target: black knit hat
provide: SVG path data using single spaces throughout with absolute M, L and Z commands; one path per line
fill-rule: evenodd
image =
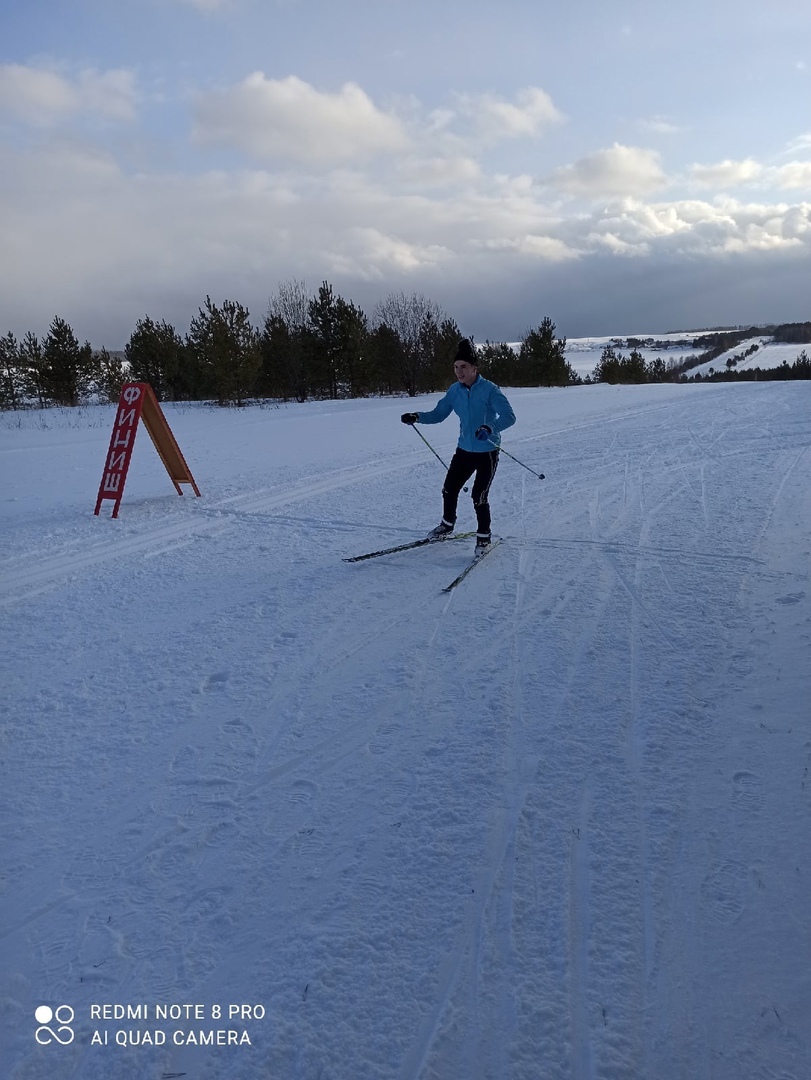
M 458 345 L 454 362 L 459 361 L 463 361 L 468 363 L 473 366 L 478 366 L 478 359 L 470 339 L 462 338 Z

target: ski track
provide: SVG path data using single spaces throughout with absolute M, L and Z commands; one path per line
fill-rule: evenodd
M 305 502 L 319 495 L 367 482 L 372 478 L 386 476 L 401 469 L 412 467 L 412 461 L 400 459 L 394 463 L 383 461 L 358 468 L 337 470 L 334 474 L 310 483 L 298 483 L 281 492 L 265 493 L 257 492 L 225 498 L 210 506 L 195 507 L 195 500 L 188 500 L 192 505 L 182 520 L 153 527 L 144 534 L 122 540 L 117 538 L 78 552 L 67 551 L 50 559 L 38 560 L 35 568 L 2 568 L 0 579 L 0 604 L 11 603 L 28 597 L 53 580 L 115 560 L 125 559 L 139 554 L 156 555 L 177 549 L 179 545 L 206 534 L 215 534 L 230 525 L 220 518 L 207 519 L 207 515 L 236 513 L 230 509 L 237 503 L 249 508 L 236 511 L 250 517 L 273 508 Z
M 762 551 L 807 453 L 808 423 L 755 461 L 759 495 L 730 512 L 721 494 L 743 460 L 755 404 L 718 411 L 714 394 L 685 406 L 670 401 L 515 439 L 516 448 L 544 441 L 548 480 L 539 488 L 521 471 L 501 476 L 493 505 L 509 537 L 498 553 L 446 598 L 439 591 L 469 555 L 465 545 L 416 550 L 349 567 L 338 562 L 378 535 L 406 533 L 385 502 L 385 478 L 413 466 L 414 456 L 333 472 L 319 480 L 177 508 L 182 519 L 38 561 L 17 557 L 5 563 L 1 603 L 32 601 L 59 631 L 62 588 L 70 597 L 78 576 L 107 564 L 96 585 L 99 607 L 116 595 L 114 562 L 136 557 L 175 572 L 190 544 L 205 576 L 240 538 L 264 551 L 254 527 L 296 524 L 313 548 L 296 567 L 298 544 L 281 537 L 270 574 L 259 582 L 234 572 L 228 597 L 210 597 L 188 574 L 176 588 L 196 588 L 201 602 L 192 622 L 165 602 L 167 634 L 176 618 L 178 673 L 161 670 L 156 645 L 137 639 L 135 652 L 176 705 L 175 733 L 160 732 L 137 704 L 125 704 L 117 751 L 136 771 L 151 759 L 149 739 L 173 754 L 144 784 L 135 814 L 102 768 L 95 795 L 106 816 L 104 831 L 51 852 L 22 895 L 42 901 L 13 909 L 3 935 L 14 957 L 24 942 L 39 958 L 39 999 L 67 1000 L 80 980 L 96 1000 L 221 1000 L 226 986 L 264 999 L 274 1019 L 259 1068 L 267 1076 L 432 1080 L 758 1080 L 765 1062 L 753 1033 L 745 1033 L 753 1065 L 724 1053 L 708 1012 L 721 1006 L 700 965 L 700 943 L 717 952 L 718 935 L 747 916 L 752 870 L 721 839 L 744 837 L 767 799 L 754 748 L 729 772 L 729 821 L 703 835 L 701 813 L 710 789 L 699 774 L 721 738 L 710 721 L 743 673 L 741 613 L 752 597 L 777 593 L 780 617 L 792 618 L 809 590 Z M 772 1028 L 759 1018 L 762 1046 L 781 1046 L 772 1075 L 799 1080 L 807 1044 L 778 1001 Z M 213 1079 L 222 1060 L 187 1046 L 140 1057 L 145 1076 L 174 1072 Z M 57 727 L 52 751 L 77 764 L 95 748 L 92 708 L 70 734 Z M 79 1047 L 54 1077 L 99 1077 L 97 1058 Z M 363 527 L 345 509 L 349 489 L 357 503 L 380 507 L 380 529 Z M 113 618 L 70 645 L 75 664 L 114 629 Z M 63 689 L 76 704 L 92 701 L 66 662 Z M 703 910 L 685 883 L 696 860 L 704 863 Z M 227 1060 L 234 1080 L 259 1075 L 256 1064 L 235 1055 Z M 46 806 L 61 805 L 56 777 L 41 789 Z M 47 680 L 36 705 L 61 715 Z M 300 503 L 300 518 L 271 513 Z M 471 646 L 460 671 L 459 641 Z M 449 815 L 445 791 L 460 793 Z M 704 987 L 696 1002 L 684 987 Z M 137 931 L 151 919 L 151 938 Z
M 513 996 L 498 973 L 510 970 L 508 962 L 512 955 L 510 933 L 515 833 L 527 792 L 515 780 L 508 786 L 520 793 L 513 810 L 498 823 L 495 839 L 488 845 L 493 866 L 492 875 L 487 880 L 485 894 L 468 928 L 444 962 L 438 1003 L 425 1021 L 423 1032 L 401 1075 L 442 1077 L 451 1074 L 452 1063 L 465 1057 L 462 1047 L 453 1043 L 430 1058 L 427 1047 L 440 1038 L 442 1013 L 448 1009 L 455 982 L 469 969 L 470 995 L 469 1014 L 476 1017 L 483 956 L 487 947 L 500 956 L 501 964 L 492 963 L 500 990 L 500 1003 L 492 1010 L 499 1019 L 498 1030 L 507 1037 L 499 1040 L 495 1054 L 492 1045 L 474 1035 L 469 1042 L 467 1076 L 509 1076 L 507 1036 L 515 1027 L 516 1008 Z M 589 892 L 587 860 L 580 855 L 575 861 L 571 903 L 575 913 L 570 929 L 571 950 L 571 1005 L 574 1027 L 572 1039 L 572 1060 L 576 1076 L 592 1077 L 590 1033 L 585 1022 L 588 962 Z M 519 601 L 515 606 L 513 639 L 517 641 L 557 587 L 545 592 L 528 611 L 522 612 L 526 583 L 527 554 L 522 550 L 517 576 Z M 575 682 L 592 638 L 590 632 L 584 637 L 572 660 L 560 708 Z M 555 614 L 562 615 L 573 596 L 570 587 L 561 594 Z M 625 506 L 607 532 L 608 537 L 622 527 L 629 507 Z M 515 698 L 523 670 L 520 664 L 513 662 L 512 686 Z M 587 844 L 587 820 L 581 814 L 579 851 Z M 491 900 L 494 884 L 501 873 L 506 883 L 497 900 Z M 604 607 L 614 592 L 609 588 L 602 599 Z M 495 911 L 488 922 L 484 917 L 490 904 Z M 514 761 L 526 752 L 523 745 L 515 751 Z M 592 554 L 592 562 L 598 558 L 603 545 Z M 514 765 L 507 775 L 516 775 Z M 493 992 L 487 995 L 492 1005 Z
M 569 924 L 572 1048 L 571 1055 L 573 1080 L 591 1080 L 594 1076 L 594 1056 L 586 995 L 589 982 L 589 945 L 592 932 L 591 917 L 590 852 L 589 821 L 591 809 L 589 788 L 587 783 L 584 788 L 579 823 L 573 831 L 569 888 L 570 902 Z
M 508 790 L 514 792 L 509 808 L 498 812 L 486 847 L 487 859 L 474 892 L 477 898 L 469 920 L 439 970 L 439 989 L 433 1006 L 422 1022 L 419 1036 L 403 1064 L 401 1077 L 464 1075 L 473 1079 L 509 1075 L 508 1049 L 517 1024 L 516 1004 L 508 973 L 512 967 L 513 884 L 516 855 L 516 834 L 520 818 L 538 763 L 536 758 L 526 756 L 522 695 L 523 653 L 518 626 L 533 555 L 523 544 L 519 549 L 515 581 L 513 634 L 504 643 L 504 652 L 509 648 L 509 696 L 506 714 L 511 720 L 505 733 L 504 767 Z M 503 1025 L 503 1037 L 499 1042 L 481 1038 L 482 1009 L 480 1003 L 486 992 L 492 1003 L 492 1011 Z M 454 1023 L 451 1031 L 443 1030 L 443 1023 L 455 993 L 460 998 L 464 1021 Z M 522 481 L 521 527 L 524 531 L 525 486 Z M 501 876 L 503 886 L 496 892 L 495 886 Z

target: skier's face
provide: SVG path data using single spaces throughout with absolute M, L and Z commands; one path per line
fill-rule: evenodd
M 465 361 L 459 360 L 454 363 L 454 372 L 458 381 L 468 387 L 472 385 L 478 374 L 478 368 Z

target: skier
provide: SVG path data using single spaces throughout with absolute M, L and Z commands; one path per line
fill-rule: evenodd
M 441 538 L 453 532 L 456 523 L 458 497 L 464 484 L 475 471 L 476 476 L 471 494 L 477 519 L 476 554 L 484 554 L 491 542 L 491 517 L 488 495 L 498 465 L 500 433 L 515 423 L 515 416 L 507 399 L 498 386 L 479 375 L 477 356 L 469 339 L 459 341 L 454 363 L 456 381 L 432 411 L 402 414 L 401 421 L 407 425 L 441 423 L 454 411 L 460 418 L 460 434 L 457 448 L 451 461 L 442 490 L 443 500 L 443 516 L 439 525 L 429 533 L 430 537 Z

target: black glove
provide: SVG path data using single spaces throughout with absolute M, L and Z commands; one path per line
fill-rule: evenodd
M 475 437 L 481 441 L 489 441 L 492 434 L 492 429 L 487 425 L 481 425 L 475 433 Z
M 418 422 L 419 413 L 405 413 L 401 415 L 401 422 L 408 425 L 412 425 Z

